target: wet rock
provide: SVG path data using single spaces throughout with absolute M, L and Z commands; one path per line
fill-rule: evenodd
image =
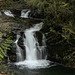
M 22 31 L 21 36 L 18 41 L 18 44 L 19 46 L 22 50 L 23 56 L 25 60 L 26 58 L 26 50 L 24 44 L 24 39 L 23 41 L 24 37 L 24 33 Z
M 13 52 L 10 50 L 11 51 L 7 51 L 8 56 L 10 61 L 12 62 L 16 62 L 17 57 L 15 52 Z
M 9 56 L 9 60 L 12 62 L 16 62 L 17 58 L 17 56 L 13 54 L 11 55 L 13 56 Z
M 29 12 L 29 17 L 42 19 L 44 18 L 44 14 L 43 11 L 42 11 L 38 9 L 33 9 L 35 10 L 31 10 L 30 14 Z
M 34 36 L 36 37 L 38 41 L 40 46 L 42 46 L 42 37 L 43 39 L 42 34 L 40 31 L 36 31 Z
M 23 42 L 24 42 L 22 37 L 20 37 L 18 41 L 18 45 L 24 50 L 25 48 Z
M 14 9 L 13 11 L 12 9 L 12 13 L 13 13 L 15 17 L 20 17 L 21 15 L 21 10 Z

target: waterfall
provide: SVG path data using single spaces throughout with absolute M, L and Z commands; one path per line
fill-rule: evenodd
M 14 17 L 14 16 L 10 10 L 1 10 L 3 11 L 5 15 L 12 17 Z
M 27 29 L 25 30 L 25 36 L 27 37 L 24 39 L 24 45 L 26 47 L 26 60 L 36 60 L 39 59 L 39 56 L 40 56 L 41 59 L 42 59 L 42 52 L 44 52 L 44 49 L 46 45 L 43 44 L 43 42 L 42 43 L 43 45 L 42 46 L 39 46 L 39 44 L 36 37 L 34 37 L 34 35 L 36 31 L 39 31 L 40 30 L 40 27 L 38 25 L 42 25 L 42 23 L 38 24 L 35 25 L 33 28 Z M 37 55 L 38 51 L 40 51 L 39 55 Z M 44 38 L 42 40 L 44 39 Z M 44 42 L 45 43 L 45 42 Z
M 26 59 L 23 61 L 21 60 L 23 56 L 21 53 L 21 49 L 18 45 L 17 42 L 19 38 L 18 36 L 17 39 L 15 42 L 16 42 L 17 50 L 19 55 L 17 55 L 18 57 L 21 61 L 15 64 L 18 65 L 22 65 L 20 66 L 24 67 L 24 65 L 29 68 L 33 69 L 34 68 L 40 68 L 41 67 L 42 68 L 47 66 L 48 64 L 49 66 L 49 62 L 50 61 L 46 60 L 46 55 L 47 57 L 46 52 L 46 45 L 44 40 L 45 38 L 44 34 L 40 33 L 42 34 L 42 40 L 41 38 L 42 41 L 41 46 L 40 46 L 37 38 L 35 32 L 39 32 L 43 24 L 44 23 L 38 23 L 40 24 L 35 24 L 35 26 L 31 28 L 25 30 L 24 32 L 25 38 L 23 38 L 24 43 L 23 41 L 23 43 L 25 47 L 26 51 Z
M 23 53 L 21 49 L 18 45 L 18 41 L 20 37 L 20 35 L 17 35 L 17 38 L 15 42 L 16 46 L 16 49 L 17 61 L 23 61 L 24 59 L 22 55 Z
M 21 10 L 21 15 L 18 17 L 27 18 L 28 18 L 28 16 L 31 11 L 27 9 L 23 9 L 25 10 Z M 2 15 L 1 11 L 2 12 L 6 15 L 12 17 L 14 17 L 14 13 L 13 15 L 12 12 L 9 10 L 1 10 L 0 14 L 1 15 Z M 17 11 L 16 9 L 15 13 Z M 16 15 L 17 15 L 17 14 L 16 13 Z
M 21 13 L 21 17 L 24 18 L 28 18 L 28 13 L 29 15 L 30 10 L 22 10 Z

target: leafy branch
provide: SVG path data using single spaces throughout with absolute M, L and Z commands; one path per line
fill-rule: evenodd
M 9 46 L 10 48 L 12 41 L 10 36 L 9 38 L 8 38 L 1 43 L 0 44 L 0 60 L 1 60 L 5 57 L 3 56 L 7 56 L 5 54 L 5 50 L 10 50 Z

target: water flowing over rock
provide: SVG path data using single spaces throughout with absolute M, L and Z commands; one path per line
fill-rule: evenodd
M 19 38 L 21 37 L 18 35 L 17 34 L 17 38 L 15 42 L 16 46 L 16 49 L 17 61 L 21 61 L 24 60 L 23 55 L 22 57 L 23 53 L 22 50 L 18 45 L 17 43 Z
M 0 15 L 4 15 L 3 14 L 10 17 L 14 17 L 25 18 L 30 18 L 43 19 L 44 18 L 44 14 L 43 11 L 42 11 L 38 9 L 34 10 L 28 9 L 18 9 L 8 10 L 4 10 L 4 9 L 0 11 Z
M 30 10 L 22 10 L 21 13 L 21 17 L 24 18 L 28 18 L 28 16 L 30 12 Z
M 31 10 L 30 14 L 29 12 L 29 17 L 40 19 L 42 19 L 46 16 L 44 16 L 44 12 L 43 11 L 38 9 L 33 9 L 35 10 Z
M 19 10 L 13 9 L 15 10 L 1 10 L 0 15 L 2 15 L 2 13 L 7 16 L 14 17 L 19 17 L 24 18 L 28 18 L 28 17 L 30 10 L 29 9 Z
M 10 10 L 2 10 L 3 13 L 8 16 L 14 17 L 14 16 Z
M 16 52 L 17 56 L 17 60 L 19 62 L 15 64 L 18 65 L 22 65 L 20 66 L 24 65 L 28 67 L 28 68 L 32 68 L 45 67 L 48 65 L 49 65 L 49 61 L 46 60 L 47 55 L 46 50 L 46 45 L 44 39 L 45 41 L 45 37 L 44 34 L 40 33 L 41 35 L 41 39 L 36 37 L 36 34 L 35 33 L 38 32 L 37 34 L 38 34 L 42 26 L 43 23 L 38 23 L 40 24 L 35 24 L 35 26 L 25 30 L 24 33 L 25 37 L 23 37 L 23 44 L 25 48 L 24 51 L 25 49 L 25 54 L 22 53 L 24 53 L 21 47 L 23 46 L 19 46 L 17 42 L 18 42 L 20 37 L 21 36 L 17 35 L 17 38 L 15 42 L 16 44 L 16 48 L 17 54 Z M 38 39 L 42 40 L 40 41 L 40 43 Z M 41 41 L 41 46 L 40 44 Z M 24 58 L 25 55 L 25 60 Z

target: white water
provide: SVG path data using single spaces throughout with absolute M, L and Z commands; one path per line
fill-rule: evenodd
M 25 60 L 26 61 L 18 62 L 18 63 L 16 63 L 17 66 L 19 66 L 20 69 L 26 68 L 25 67 L 29 68 L 29 69 L 40 69 L 40 68 L 46 68 L 46 67 L 50 67 L 55 65 L 50 65 L 50 61 L 49 60 L 43 60 L 41 59 L 41 60 Z M 50 66 L 49 66 L 50 65 Z
M 49 65 L 50 61 L 46 60 L 46 48 L 45 50 L 46 45 L 44 40 L 45 38 L 44 34 L 42 34 L 43 36 L 41 40 L 42 40 L 42 46 L 39 46 L 39 43 L 37 37 L 34 36 L 36 31 L 40 31 L 41 27 L 42 27 L 43 23 L 38 23 L 40 24 L 37 24 L 33 27 L 29 29 L 26 29 L 24 33 L 26 37 L 25 39 L 24 37 L 24 42 L 23 42 L 26 49 L 26 59 L 23 61 L 16 63 L 16 65 L 20 65 L 22 67 L 20 68 L 27 67 L 31 69 L 45 68 L 46 67 Z M 22 59 L 20 57 L 19 55 L 19 59 Z M 19 39 L 15 40 L 18 41 L 18 40 Z M 18 51 L 19 53 L 19 48 Z
M 3 10 L 4 14 L 11 17 L 15 17 L 14 16 L 10 10 Z
M 28 10 L 22 10 L 21 13 L 21 17 L 24 18 L 28 18 L 28 13 L 29 15 L 30 10 L 26 11 Z
M 34 37 L 35 31 L 39 31 L 40 29 L 41 28 L 37 25 L 42 25 L 42 23 L 38 24 L 36 24 L 33 28 L 27 29 L 25 30 L 25 34 L 26 38 L 24 40 L 24 45 L 26 48 L 26 60 L 37 60 L 38 58 L 37 53 L 38 51 L 37 47 L 40 48 L 39 51 L 41 48 L 43 46 L 40 47 L 36 37 Z M 41 53 L 39 54 L 41 55 Z M 36 45 L 37 45 L 37 46 L 36 47 Z M 43 57 L 41 57 L 41 58 L 42 58 Z
M 19 17 L 24 18 L 28 18 L 28 16 L 30 12 L 30 10 L 25 9 L 21 11 L 21 16 Z M 13 15 L 12 12 L 9 10 L 2 10 L 3 13 L 8 16 L 13 17 L 14 17 L 14 13 Z M 1 11 L 0 14 L 1 15 L 2 15 Z M 15 10 L 15 12 L 16 12 L 16 11 Z
M 22 55 L 22 51 L 20 47 L 18 45 L 18 41 L 20 37 L 20 35 L 17 35 L 17 38 L 15 42 L 14 42 L 16 45 L 16 49 L 17 61 L 23 61 L 24 59 Z

